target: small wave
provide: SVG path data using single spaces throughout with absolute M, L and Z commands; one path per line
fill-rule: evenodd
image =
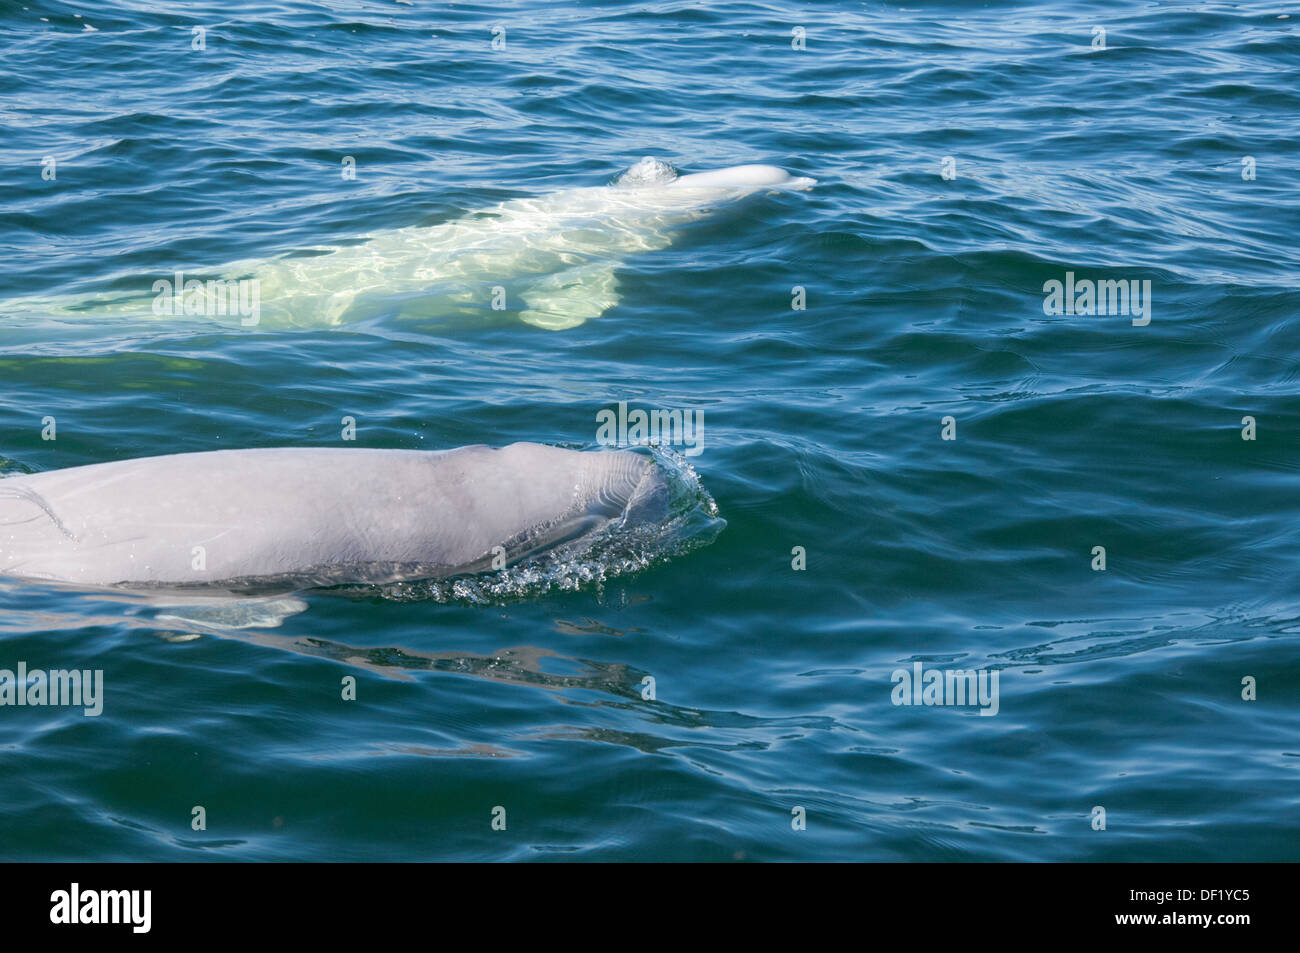
M 24 475 L 37 472 L 35 469 L 19 461 L 12 459 L 0 454 L 0 479 L 11 476 Z
M 678 171 L 670 164 L 652 157 L 646 156 L 615 178 L 613 184 L 619 187 L 641 187 L 665 185 L 677 179 L 679 175 Z

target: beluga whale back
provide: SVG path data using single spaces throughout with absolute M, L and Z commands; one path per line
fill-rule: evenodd
M 630 255 L 669 247 L 678 228 L 759 190 L 808 190 L 816 181 L 769 165 L 743 165 L 680 176 L 668 163 L 647 156 L 606 186 L 571 189 L 534 198 L 515 199 L 439 224 L 377 231 L 359 242 L 308 249 L 310 254 L 236 263 L 223 268 L 216 279 L 181 273 L 151 282 L 141 278 L 142 292 L 119 297 L 22 299 L 0 303 L 0 316 L 28 313 L 54 314 L 61 319 L 114 316 L 135 318 L 183 317 L 248 327 L 327 327 L 377 318 L 423 320 L 481 316 L 490 309 L 513 311 L 525 323 L 551 330 L 569 329 L 601 315 L 620 301 L 616 271 Z

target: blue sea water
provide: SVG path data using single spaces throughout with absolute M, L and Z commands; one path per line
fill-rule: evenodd
M 702 412 L 702 453 L 688 458 L 726 527 L 633 573 L 599 565 L 543 583 L 415 592 L 303 593 L 307 610 L 269 624 L 198 636 L 125 597 L 0 579 L 0 667 L 103 669 L 105 710 L 0 707 L 0 857 L 16 860 L 1295 860 L 1300 846 L 1299 568 L 1300 10 L 1290 3 L 760 3 L 54 2 L 0 0 L 0 300 L 147 292 L 154 280 L 460 218 L 510 200 L 605 184 L 647 154 L 688 172 L 759 161 L 818 179 L 811 191 L 762 193 L 674 229 L 672 242 L 617 263 L 618 303 L 579 326 L 551 331 L 526 324 L 513 307 L 439 324 L 388 313 L 326 327 L 239 327 L 196 316 L 156 319 L 0 309 L 0 472 L 12 474 L 177 452 L 270 446 L 440 449 L 475 443 L 591 444 L 599 411 L 618 405 Z M 895 704 L 895 672 L 996 671 L 998 708 Z M 1137 281 L 1145 314 L 1046 313 L 1051 281 Z M 355 444 L 340 441 L 344 416 L 357 421 Z

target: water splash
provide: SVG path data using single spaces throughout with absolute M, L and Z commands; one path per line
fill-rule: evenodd
M 667 185 L 677 179 L 679 174 L 673 166 L 660 160 L 648 156 L 642 158 L 617 177 L 612 184 L 618 187 L 629 188 Z

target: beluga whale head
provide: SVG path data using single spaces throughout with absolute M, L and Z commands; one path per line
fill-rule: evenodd
M 809 188 L 817 182 L 813 178 L 794 176 L 777 166 L 758 164 L 746 164 L 710 171 L 679 176 L 672 182 L 673 187 L 681 189 L 692 188 L 748 191 L 767 188 L 801 190 Z
M 615 182 L 616 187 L 627 189 L 672 187 L 681 190 L 693 189 L 742 193 L 763 189 L 782 189 L 801 190 L 809 188 L 816 183 L 815 179 L 793 175 L 776 166 L 761 164 L 745 164 L 710 171 L 680 175 L 670 164 L 651 157 L 644 157 L 619 176 Z

